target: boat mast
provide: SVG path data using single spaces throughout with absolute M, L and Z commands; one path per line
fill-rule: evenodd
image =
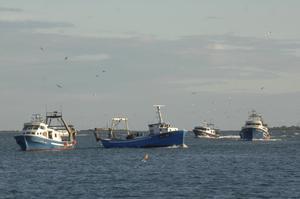
M 67 124 L 62 117 L 60 118 L 64 126 L 68 132 L 69 134 L 69 138 L 72 143 L 73 139 L 73 133 Z
M 164 105 L 153 105 L 155 108 L 156 106 L 159 121 L 159 123 L 163 123 L 163 120 L 161 112 L 161 107 L 164 107 Z
M 112 124 L 110 129 L 110 133 L 111 137 L 113 137 L 114 139 L 115 135 L 113 131 L 117 125 L 121 123 L 123 121 L 124 121 L 127 134 L 127 135 L 131 134 L 129 132 L 128 122 L 128 118 L 125 118 L 122 117 L 118 118 L 112 118 Z
M 70 141 L 73 141 L 73 133 L 74 133 L 69 127 L 62 117 L 62 112 L 59 112 L 56 111 L 52 112 L 47 112 L 46 115 L 46 124 L 50 126 L 51 122 L 51 120 L 55 118 L 56 119 L 59 121 L 61 121 L 63 125 L 67 131 L 68 132 Z

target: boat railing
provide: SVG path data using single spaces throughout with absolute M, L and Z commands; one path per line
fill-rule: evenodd
M 44 122 L 44 121 L 41 114 L 32 114 L 31 121 L 34 122 Z
M 109 139 L 120 140 L 129 139 L 135 137 L 137 137 L 145 135 L 146 131 L 145 132 L 141 131 L 130 131 L 128 135 L 128 131 L 125 129 L 114 129 L 113 133 L 111 133 L 112 129 L 110 128 L 95 128 L 93 132 L 94 135 L 97 142 L 101 140 L 102 139 Z
M 62 112 L 54 111 L 52 112 L 47 112 L 46 115 L 47 118 L 58 118 L 62 117 Z

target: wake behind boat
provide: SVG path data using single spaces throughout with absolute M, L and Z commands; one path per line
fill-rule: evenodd
M 54 149 L 69 149 L 74 147 L 76 143 L 76 131 L 72 125 L 67 125 L 63 118 L 61 112 L 53 111 L 55 112 L 46 112 L 46 121 L 44 121 L 40 114 L 33 114 L 32 121 L 24 124 L 24 129 L 20 132 L 23 134 L 15 136 L 15 140 L 22 150 L 26 151 L 31 150 Z
M 240 137 L 242 140 L 251 141 L 254 139 L 270 139 L 270 134 L 266 123 L 264 123 L 264 122 L 261 115 L 257 114 L 256 111 L 253 110 L 250 114 L 248 119 L 245 123 L 240 132 Z
M 155 105 L 157 110 L 158 118 L 159 119 L 158 123 L 148 125 L 149 129 L 149 135 L 140 135 L 137 133 L 129 133 L 128 128 L 127 118 L 113 118 L 112 125 L 109 130 L 109 134 L 108 138 L 101 138 L 96 131 L 99 129 L 95 129 L 95 133 L 96 141 L 101 141 L 102 145 L 106 148 L 121 148 L 125 147 L 134 148 L 160 147 L 177 146 L 185 146 L 184 141 L 184 137 L 187 131 L 183 130 L 178 130 L 178 128 L 173 127 L 169 124 L 164 122 L 163 121 L 160 109 L 163 106 L 159 105 Z M 119 122 L 123 121 L 126 123 L 126 127 L 127 137 L 124 139 L 117 138 L 114 132 L 114 129 L 117 123 L 121 123 Z
M 220 136 L 219 130 L 215 129 L 213 124 L 209 123 L 203 122 L 203 125 L 194 127 L 193 131 L 196 137 L 211 138 L 216 138 Z

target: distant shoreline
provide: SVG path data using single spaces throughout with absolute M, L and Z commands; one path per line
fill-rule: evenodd
M 268 129 L 272 131 L 273 130 L 289 131 L 300 131 L 300 126 L 288 126 L 290 127 L 286 126 L 282 126 L 278 127 L 271 127 Z
M 21 131 L 18 130 L 0 130 L 0 133 L 17 133 Z

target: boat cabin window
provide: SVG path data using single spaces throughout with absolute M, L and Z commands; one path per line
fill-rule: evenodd
M 50 140 L 51 138 L 52 140 L 52 131 L 47 132 L 50 133 L 48 135 Z
M 26 126 L 22 129 L 25 130 L 37 130 L 39 126 L 35 125 L 29 125 L 27 126 Z
M 247 122 L 247 125 L 262 125 L 260 123 L 252 122 Z
M 46 128 L 44 126 L 40 126 L 40 129 L 44 130 Z

